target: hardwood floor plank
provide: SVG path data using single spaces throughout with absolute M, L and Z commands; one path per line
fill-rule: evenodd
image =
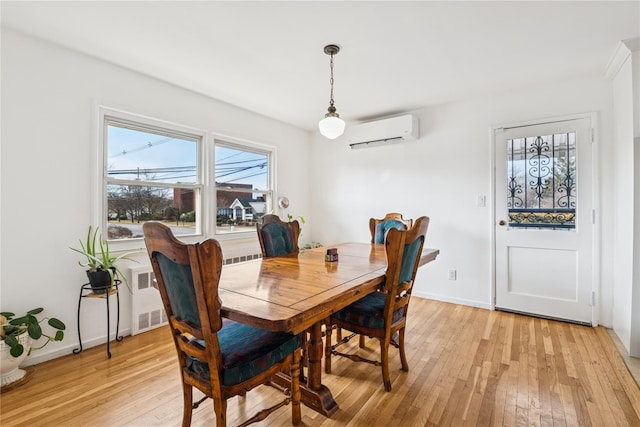
M 618 350 L 609 346 L 611 339 L 607 331 L 602 328 L 597 328 L 596 333 L 602 349 L 602 353 L 611 363 L 611 375 L 616 377 L 618 387 L 615 388 L 618 399 L 624 408 L 625 416 L 631 425 L 640 425 L 640 394 L 636 393 L 639 388 L 639 384 L 629 374 L 629 370 Z
M 551 399 L 552 387 L 554 380 L 554 374 L 549 371 L 549 366 L 547 363 L 547 355 L 553 355 L 553 349 L 549 340 L 548 325 L 548 321 L 543 319 L 534 319 L 534 325 L 536 364 L 538 398 L 539 402 L 539 413 L 540 425 L 543 427 L 553 427 L 553 416 L 552 412 L 553 408 Z M 543 348 L 545 351 L 538 351 Z
M 393 391 L 388 393 L 383 389 L 380 368 L 339 358 L 333 358 L 333 374 L 323 376 L 323 383 L 329 387 L 340 408 L 330 419 L 302 406 L 302 425 L 310 427 L 399 425 L 422 426 L 640 426 L 640 389 L 628 370 L 606 330 L 439 302 L 413 297 L 406 336 L 409 372 L 401 372 L 398 351 L 390 349 L 390 368 Z M 32 426 L 82 426 L 113 427 L 180 426 L 182 414 L 182 394 L 175 352 L 167 329 L 161 328 L 111 344 L 112 358 L 107 360 L 103 346 L 87 349 L 79 355 L 69 355 L 36 366 L 29 382 L 1 394 L 0 423 L 3 427 Z M 279 399 L 279 393 L 268 387 L 259 387 L 242 398 L 230 398 L 227 412 L 230 425 L 236 425 Z M 196 427 L 216 425 L 211 402 L 207 401 L 194 411 L 192 426 Z M 256 426 L 289 426 L 291 418 L 291 406 L 280 409 Z M 379 351 L 377 341 L 368 339 L 365 352 L 376 356 Z M 357 349 L 357 340 L 347 345 Z
M 460 372 L 461 367 L 465 364 L 460 362 L 462 351 L 461 341 L 457 339 L 453 339 L 453 335 L 446 338 L 446 344 L 443 350 L 443 355 L 442 374 L 436 383 L 440 388 L 439 398 L 429 418 L 429 422 L 438 425 L 450 423 L 448 419 L 443 419 L 443 415 L 450 415 L 453 410 L 449 407 L 457 405 L 459 396 L 452 394 Z M 481 335 L 482 322 L 473 321 L 473 323 L 467 327 L 463 336 L 469 333 L 478 337 Z M 468 307 L 456 307 L 455 311 L 458 315 L 454 322 L 460 318 L 460 324 L 464 324 L 463 318 L 467 318 Z M 471 344 L 473 340 L 467 341 Z
M 600 363 L 591 356 L 593 343 L 589 338 L 595 336 L 591 331 L 587 334 L 585 328 L 576 327 L 574 335 L 576 338 L 576 343 L 580 350 L 580 354 L 583 361 L 583 366 L 587 376 L 592 400 L 587 402 L 587 407 L 590 412 L 597 411 L 602 421 L 602 425 L 617 425 L 616 418 L 614 415 L 615 407 L 617 404 L 617 399 L 608 399 L 612 394 L 605 378 L 601 376 L 602 368 Z M 594 415 L 591 420 L 595 420 Z
M 450 369 L 452 373 L 457 373 L 450 396 L 451 402 L 447 407 L 441 418 L 440 422 L 445 425 L 456 423 L 461 423 L 469 417 L 475 418 L 478 415 L 473 413 L 473 405 L 474 395 L 477 389 L 481 388 L 483 363 L 483 360 L 487 345 L 487 340 L 481 338 L 486 332 L 486 327 L 481 320 L 474 316 L 474 319 L 470 319 L 475 328 L 469 328 L 463 332 L 462 342 L 468 343 L 467 348 L 461 348 L 460 342 L 457 342 L 452 358 L 454 361 Z M 466 351 L 470 354 L 474 354 L 473 359 L 466 357 L 454 357 L 464 351 Z M 484 326 L 485 331 L 481 332 Z
M 565 421 L 567 426 L 576 426 L 587 425 L 579 422 L 577 414 L 575 408 L 575 402 L 573 399 L 573 394 L 572 387 L 564 384 L 560 384 L 559 389 L 559 394 L 561 398 L 561 402 L 563 410 Z
M 528 343 L 529 336 L 528 325 L 528 319 L 523 318 L 519 319 L 519 323 L 520 337 L 518 373 L 516 408 L 516 426 L 529 426 L 529 409 L 530 405 L 528 368 L 529 364 Z
M 598 336 L 583 332 L 583 337 L 588 344 L 587 349 L 591 357 L 590 361 L 592 365 L 599 369 L 595 369 L 601 388 L 601 393 L 605 396 L 615 396 L 615 399 L 609 398 L 608 404 L 608 408 L 603 411 L 607 415 L 610 408 L 611 418 L 619 425 L 625 425 L 621 420 L 626 420 L 631 425 L 640 425 L 640 420 L 632 407 L 631 403 L 625 395 L 622 385 L 616 374 L 613 364 L 605 363 L 601 363 L 601 360 L 606 359 L 610 356 L 604 349 Z
M 482 396 L 479 411 L 478 424 L 483 425 L 501 425 L 503 421 L 506 398 L 506 387 L 508 380 L 507 376 L 509 368 L 508 364 L 503 362 L 504 348 L 510 347 L 510 341 L 507 336 L 512 324 L 507 318 L 501 317 L 495 330 L 495 335 L 490 336 L 490 340 L 497 341 L 490 364 L 490 370 L 485 390 Z

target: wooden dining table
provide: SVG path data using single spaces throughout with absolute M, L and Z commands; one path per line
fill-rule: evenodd
M 322 384 L 322 323 L 333 313 L 377 290 L 383 282 L 387 264 L 385 248 L 382 244 L 344 243 L 331 247 L 337 249 L 338 261 L 325 262 L 327 247 L 306 250 L 298 254 L 260 259 L 223 266 L 219 284 L 219 295 L 222 302 L 222 316 L 242 323 L 272 331 L 284 331 L 296 334 L 309 331 L 309 336 L 306 359 L 308 364 L 307 376 L 301 382 L 301 401 L 309 407 L 326 416 L 330 416 L 339 408 L 329 389 Z M 425 248 L 421 254 L 420 265 L 433 261 L 440 250 Z M 283 376 L 276 380 L 288 388 L 288 380 Z

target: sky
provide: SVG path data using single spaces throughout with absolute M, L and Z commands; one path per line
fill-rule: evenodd
M 108 128 L 108 145 L 107 152 L 109 177 L 133 180 L 138 179 L 169 183 L 195 183 L 198 145 L 197 138 L 189 139 L 183 136 L 175 137 L 116 126 L 111 124 Z M 216 183 L 250 183 L 255 188 L 268 189 L 268 157 L 264 154 L 254 153 L 216 144 L 215 151 L 216 173 Z

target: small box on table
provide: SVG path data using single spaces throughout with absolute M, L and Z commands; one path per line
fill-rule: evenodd
M 337 248 L 330 248 L 326 250 L 325 261 L 328 262 L 333 262 L 338 261 L 338 253 Z

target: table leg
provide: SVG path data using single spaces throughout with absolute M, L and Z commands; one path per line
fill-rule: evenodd
M 329 417 L 338 410 L 338 406 L 329 389 L 321 383 L 322 367 L 321 363 L 323 352 L 322 329 L 322 323 L 320 322 L 310 327 L 310 337 L 308 345 L 308 376 L 305 381 L 300 381 L 301 400 L 305 405 L 325 416 Z M 284 387 L 289 387 L 291 381 L 288 375 L 278 374 L 274 381 Z
M 309 362 L 307 384 L 310 389 L 314 390 L 318 390 L 322 387 L 321 380 L 321 375 L 322 371 L 321 366 L 322 357 L 323 353 L 321 323 L 317 323 L 312 326 L 308 346 L 308 364 Z

